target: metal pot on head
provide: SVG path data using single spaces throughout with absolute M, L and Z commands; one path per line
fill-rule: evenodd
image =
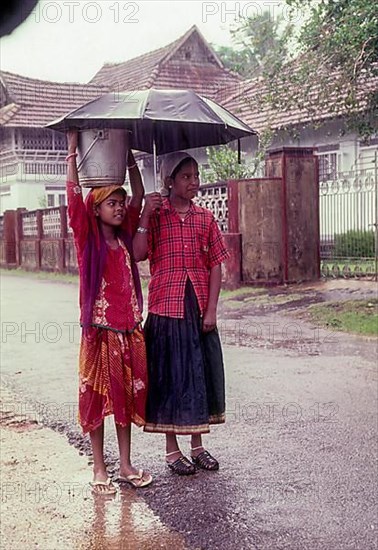
M 122 186 L 125 180 L 127 164 L 127 159 L 129 146 L 128 131 L 123 129 L 92 129 L 79 131 L 78 154 L 78 169 L 80 185 L 84 187 L 99 187 L 113 184 Z

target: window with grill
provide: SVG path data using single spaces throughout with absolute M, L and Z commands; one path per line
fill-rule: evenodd
M 60 194 L 58 195 L 59 199 L 59 206 L 65 206 L 66 204 L 66 195 L 64 194 Z
M 320 181 L 324 181 L 337 178 L 338 170 L 338 153 L 318 153 L 319 161 L 319 177 Z
M 25 174 L 35 174 L 62 175 L 66 175 L 66 165 L 62 163 L 47 163 L 29 162 L 24 163 L 24 170 Z
M 18 149 L 29 150 L 53 150 L 53 139 L 52 132 L 42 130 L 24 129 L 17 135 L 16 146 Z
M 54 136 L 54 148 L 55 150 L 59 150 L 66 151 L 67 149 L 67 139 L 65 135 L 60 133 L 56 132 Z
M 47 206 L 50 207 L 54 207 L 55 205 L 55 198 L 54 194 L 48 194 L 47 197 Z

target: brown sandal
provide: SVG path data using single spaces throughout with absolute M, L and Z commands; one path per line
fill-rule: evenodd
M 90 482 L 90 486 L 92 487 L 92 493 L 97 495 L 110 496 L 114 495 L 118 492 L 116 488 L 113 484 L 110 478 L 106 478 L 108 479 L 105 481 L 94 481 Z
M 202 469 L 210 471 L 214 471 L 219 470 L 219 463 L 208 451 L 204 450 L 196 456 L 191 456 L 191 459 L 194 465 Z M 192 452 L 200 448 L 202 447 L 198 447 L 193 449 L 192 448 Z

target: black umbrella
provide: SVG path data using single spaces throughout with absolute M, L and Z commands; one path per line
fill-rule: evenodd
M 129 142 L 130 148 L 154 154 L 154 166 L 156 172 L 156 156 L 177 150 L 223 144 L 247 136 L 256 135 L 256 132 L 215 102 L 197 94 L 191 90 L 164 90 L 152 88 L 138 91 L 112 92 L 90 102 L 55 121 L 47 125 L 48 128 L 60 131 L 65 131 L 70 128 L 87 129 L 115 128 L 126 129 L 131 132 Z
M 88 103 L 46 126 L 57 131 L 65 131 L 69 128 L 75 127 L 79 129 L 102 128 L 118 128 L 131 130 L 130 146 L 134 149 L 150 153 L 154 153 L 154 143 L 158 155 L 182 149 L 222 144 L 257 133 L 225 109 L 213 101 L 201 96 L 190 90 L 161 90 L 152 89 L 115 93 L 109 93 Z

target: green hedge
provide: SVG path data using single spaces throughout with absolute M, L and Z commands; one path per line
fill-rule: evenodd
M 335 235 L 335 244 L 334 255 L 337 257 L 356 257 L 360 258 L 362 257 L 369 258 L 375 256 L 375 245 L 374 232 L 365 230 L 365 231 L 350 230 L 342 234 Z

